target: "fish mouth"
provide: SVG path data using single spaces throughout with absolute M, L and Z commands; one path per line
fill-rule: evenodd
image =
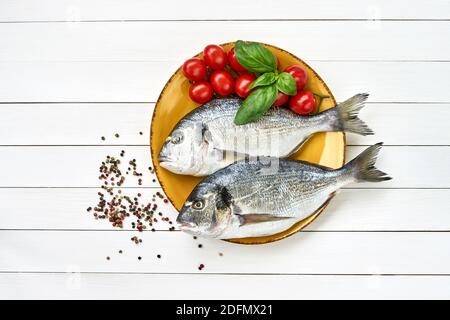
M 181 230 L 191 229 L 195 227 L 196 226 L 192 223 L 184 221 L 177 221 L 178 225 Z
M 176 221 L 178 225 L 181 230 L 190 230 L 194 228 L 195 228 L 195 224 L 187 219 L 185 219 L 181 212 L 176 220 Z
M 167 169 L 171 171 L 173 170 L 172 165 L 174 163 L 174 159 L 168 156 L 160 154 L 157 159 L 162 167 Z
M 170 160 L 170 158 L 164 155 L 159 154 L 157 158 L 159 162 L 169 162 Z

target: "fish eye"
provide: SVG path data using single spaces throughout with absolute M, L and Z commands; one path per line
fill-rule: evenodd
M 204 205 L 204 201 L 200 200 L 197 200 L 192 203 L 192 208 L 196 210 L 200 210 L 203 209 Z
M 172 136 L 171 142 L 174 144 L 179 144 L 183 139 L 183 135 L 179 134 L 180 135 L 177 135 L 173 137 Z

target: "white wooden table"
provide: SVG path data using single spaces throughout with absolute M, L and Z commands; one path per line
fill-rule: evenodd
M 450 0 L 414 1 L 357 1 L 253 1 L 229 0 L 222 6 L 206 0 L 177 1 L 59 0 L 26 1 L 20 0 L 0 0 L 0 298 L 402 298 L 450 298 L 450 23 Z M 239 246 L 223 242 L 202 240 L 201 251 L 191 237 L 181 232 L 143 232 L 143 245 L 135 246 L 129 239 L 136 232 L 113 230 L 108 223 L 95 221 L 84 210 L 96 200 L 98 163 L 108 154 L 118 154 L 123 148 L 142 165 L 150 165 L 148 132 L 154 103 L 168 78 L 187 57 L 199 51 L 208 43 L 222 43 L 239 39 L 255 40 L 273 44 L 297 54 L 317 70 L 340 101 L 358 92 L 371 92 L 370 101 L 362 116 L 377 133 L 369 138 L 348 135 L 348 158 L 352 158 L 366 146 L 379 141 L 385 142 L 379 162 L 380 167 L 395 178 L 387 183 L 354 185 L 341 191 L 326 210 L 307 230 L 280 242 L 262 246 Z M 148 194 L 160 186 L 145 177 L 143 186 L 130 185 L 128 191 Z M 166 207 L 167 215 L 176 216 L 175 209 Z M 207 265 L 203 271 L 196 270 L 199 263 Z

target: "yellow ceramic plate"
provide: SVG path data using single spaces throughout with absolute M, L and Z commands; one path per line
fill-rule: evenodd
M 157 101 L 152 119 L 150 136 L 152 158 L 158 179 L 166 195 L 177 210 L 181 209 L 183 204 L 195 186 L 200 182 L 201 178 L 174 174 L 160 167 L 157 156 L 165 140 L 179 120 L 199 105 L 193 102 L 189 97 L 188 90 L 190 85 L 188 80 L 183 74 L 180 67 L 173 75 L 166 84 Z M 316 134 L 307 140 L 297 153 L 291 155 L 292 159 L 303 160 L 332 168 L 339 168 L 344 164 L 345 154 L 345 137 L 343 133 L 336 132 L 332 133 L 322 133 Z M 270 45 L 264 45 L 280 59 L 280 70 L 295 64 L 300 65 L 307 71 L 309 78 L 306 89 L 316 93 L 330 96 L 330 99 L 325 99 L 321 106 L 321 111 L 335 106 L 335 99 L 327 86 L 315 71 L 300 59 L 286 51 Z M 328 202 L 308 218 L 298 222 L 285 231 L 270 236 L 234 239 L 227 241 L 243 244 L 262 244 L 282 239 L 302 229 L 314 220 L 323 210 Z M 226 51 L 233 47 L 234 43 L 222 44 Z

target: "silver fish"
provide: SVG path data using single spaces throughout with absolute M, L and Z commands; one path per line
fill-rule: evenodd
M 170 171 L 180 174 L 199 176 L 206 176 L 240 159 L 247 157 L 266 156 L 270 157 L 285 158 L 298 150 L 303 142 L 314 133 L 330 131 L 345 131 L 365 135 L 374 134 L 364 122 L 358 118 L 358 114 L 368 96 L 367 94 L 359 94 L 334 107 L 315 115 L 306 117 L 297 115 L 286 108 L 272 108 L 258 121 L 244 125 L 235 125 L 233 121 L 235 115 L 242 102 L 240 98 L 230 98 L 216 99 L 196 109 L 184 117 L 175 127 L 163 145 L 158 158 L 161 166 Z
M 377 155 L 383 143 L 378 143 L 368 148 L 355 158 L 340 169 L 332 169 L 302 161 L 268 158 L 268 162 L 264 163 L 262 159 L 251 161 L 241 160 L 225 168 L 206 178 L 194 188 L 184 205 L 177 219 L 178 224 L 182 230 L 195 235 L 223 239 L 253 237 L 269 235 L 285 230 L 297 222 L 311 215 L 324 205 L 333 193 L 342 187 L 350 183 L 367 181 L 376 182 L 392 179 L 374 167 Z

